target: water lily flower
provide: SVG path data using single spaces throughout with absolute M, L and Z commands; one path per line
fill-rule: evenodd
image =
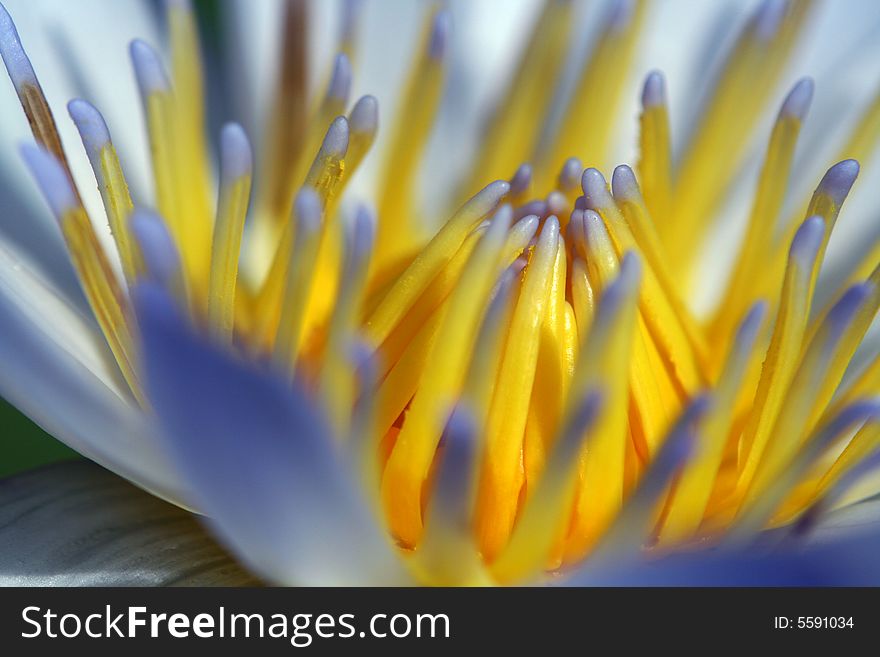
M 387 1 L 326 3 L 163 2 L 154 16 L 134 1 L 64 9 L 100 19 L 70 37 L 48 36 L 78 97 L 59 108 L 49 82 L 65 78 L 30 47 L 45 37 L 28 2 L 0 7 L 0 51 L 12 84 L 1 102 L 8 113 L 15 93 L 31 132 L 3 192 L 30 199 L 29 173 L 46 203 L 5 212 L 0 240 L 0 392 L 70 447 L 158 497 L 195 513 L 244 567 L 265 581 L 284 584 L 860 583 L 880 580 L 870 496 L 879 490 L 872 473 L 880 458 L 880 368 L 869 330 L 880 306 L 880 246 L 847 199 L 861 172 L 866 198 L 880 126 L 880 96 L 867 87 L 880 14 L 800 0 L 721 5 L 612 0 L 581 17 L 577 2 L 418 4 Z M 309 37 L 318 16 L 338 18 L 342 28 L 325 58 L 313 58 Z M 383 64 L 374 95 L 351 96 L 373 55 Z M 78 60 L 75 40 L 102 41 L 103 62 Z M 134 36 L 127 53 L 106 44 Z M 867 524 L 867 537 L 838 529 Z M 261 47 L 272 69 L 253 65 Z M 40 223 L 47 206 L 56 224 Z

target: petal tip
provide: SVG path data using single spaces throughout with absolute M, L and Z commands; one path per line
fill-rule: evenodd
M 808 112 L 814 93 L 814 80 L 808 76 L 798 81 L 786 97 L 781 110 L 781 114 L 803 120 Z
M 171 287 L 179 271 L 180 265 L 180 260 L 176 245 L 161 217 L 155 212 L 141 208 L 136 208 L 132 214 L 130 221 L 131 230 L 139 246 L 149 278 L 160 285 Z
M 509 181 L 511 194 L 516 195 L 524 193 L 528 188 L 531 182 L 533 174 L 532 166 L 526 162 L 519 166 Z
M 31 63 L 23 47 L 13 19 L 4 6 L 0 2 L 0 53 L 12 81 L 16 89 L 20 93 L 23 85 L 29 85 L 38 86 L 38 81 Z
M 87 151 L 91 154 L 100 153 L 101 149 L 108 145 L 111 140 L 108 128 L 102 114 L 92 105 L 83 99 L 73 99 L 68 104 L 68 113 L 76 126 Z
M 130 55 L 142 96 L 146 99 L 150 94 L 158 92 L 166 92 L 170 90 L 170 84 L 158 54 L 148 43 L 140 39 L 136 39 L 130 43 Z
M 349 122 L 349 127 L 352 132 L 357 134 L 374 133 L 378 129 L 379 115 L 379 109 L 378 100 L 373 95 L 365 95 L 359 99 L 352 110 Z
M 300 189 L 296 197 L 294 204 L 294 211 L 296 218 L 298 229 L 305 232 L 312 233 L 318 229 L 321 223 L 322 211 L 322 204 L 319 196 L 313 188 L 307 186 Z
M 231 183 L 241 178 L 251 174 L 253 165 L 251 145 L 243 128 L 239 123 L 226 123 L 221 130 L 221 151 L 222 173 L 224 181 Z
M 845 199 L 858 176 L 860 169 L 859 163 L 854 159 L 848 159 L 837 163 L 830 168 L 823 177 L 820 183 L 817 191 L 821 191 L 831 197 L 837 205 L 840 205 Z
M 610 195 L 608 189 L 606 181 L 602 173 L 597 168 L 588 168 L 583 172 L 581 183 L 584 194 L 584 199 L 586 207 L 592 209 L 602 208 L 607 204 Z
M 332 98 L 345 102 L 348 98 L 350 92 L 353 76 L 351 63 L 348 57 L 345 53 L 338 53 L 335 59 L 333 71 L 329 85 L 327 95 Z
M 563 190 L 570 190 L 576 188 L 584 170 L 582 162 L 578 157 L 570 157 L 563 165 L 558 178 L 558 186 Z
M 335 157 L 340 159 L 345 156 L 349 145 L 349 123 L 345 116 L 339 116 L 333 121 L 328 129 L 322 144 L 322 149 L 326 156 Z
M 754 32 L 756 37 L 763 41 L 767 41 L 773 38 L 777 33 L 784 19 L 788 6 L 787 0 L 765 0 L 757 9 L 754 19 Z
M 79 203 L 74 189 L 65 169 L 55 156 L 40 146 L 32 143 L 25 143 L 20 148 L 20 153 L 57 219 L 61 220 L 65 213 L 78 207 Z
M 815 258 L 817 254 L 823 239 L 826 225 L 824 219 L 819 216 L 814 216 L 805 220 L 798 229 L 792 241 L 790 252 L 791 257 L 798 260 L 803 264 L 810 262 Z
M 652 108 L 666 105 L 666 95 L 665 80 L 663 74 L 659 71 L 655 70 L 650 72 L 646 78 L 641 97 L 643 109 L 647 110 Z
M 634 173 L 630 166 L 623 164 L 615 168 L 612 177 L 612 188 L 614 197 L 622 199 L 632 199 L 637 198 L 641 195 L 637 181 Z
M 447 10 L 440 10 L 434 18 L 428 48 L 429 56 L 433 59 L 438 60 L 444 57 L 448 49 L 452 28 L 452 22 L 451 13 Z

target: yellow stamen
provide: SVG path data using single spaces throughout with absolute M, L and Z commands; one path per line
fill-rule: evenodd
M 763 478 L 761 492 L 750 496 L 742 507 L 734 525 L 730 528 L 725 538 L 731 544 L 735 545 L 744 541 L 751 541 L 756 533 L 768 525 L 773 515 L 780 507 L 786 498 L 815 465 L 820 456 L 854 430 L 864 424 L 867 420 L 876 421 L 877 403 L 861 402 L 849 407 L 827 424 L 814 431 L 803 442 L 802 446 L 785 459 L 785 467 L 779 468 L 780 462 L 773 463 L 774 475 Z
M 854 380 L 843 389 L 838 391 L 837 397 L 828 407 L 819 423 L 826 423 L 846 405 L 858 399 L 875 394 L 875 391 L 880 390 L 880 355 L 876 355 Z
M 703 431 L 695 456 L 686 466 L 677 483 L 658 538 L 660 542 L 672 544 L 690 538 L 698 529 L 708 503 L 723 457 L 730 426 L 736 407 L 736 401 L 742 389 L 742 385 L 751 362 L 756 361 L 755 342 L 766 307 L 762 304 L 756 307 L 745 319 L 727 358 L 726 364 L 713 394 L 713 403 L 702 425 Z
M 335 425 L 338 435 L 345 436 L 349 434 L 348 418 L 355 399 L 356 392 L 350 354 L 354 340 L 359 328 L 360 315 L 367 270 L 375 229 L 375 220 L 365 208 L 359 208 L 346 233 L 345 256 L 339 291 L 335 300 L 335 307 L 327 333 L 327 341 L 323 353 L 323 362 L 320 374 L 319 389 L 328 406 L 328 416 Z
M 521 293 L 515 308 L 486 427 L 486 450 L 483 464 L 477 515 L 477 534 L 483 557 L 490 561 L 496 556 L 506 541 L 512 529 L 524 476 L 521 465 L 521 453 L 529 403 L 538 357 L 540 324 L 545 311 L 559 239 L 559 222 L 552 216 L 544 225 L 526 272 Z
M 761 456 L 754 478 L 743 502 L 744 507 L 752 503 L 776 477 L 800 447 L 805 436 L 815 425 L 843 375 L 846 366 L 876 313 L 880 300 L 880 293 L 872 282 L 851 287 L 833 309 L 804 354 L 773 429 L 774 440 L 768 442 Z
M 61 218 L 61 228 L 77 272 L 96 318 L 120 367 L 122 373 L 139 402 L 143 403 L 140 383 L 134 367 L 134 345 L 126 313 L 127 305 L 104 253 L 94 234 L 90 219 L 82 207 L 69 209 Z
M 818 256 L 826 224 L 820 217 L 813 217 L 804 222 L 792 243 L 773 333 L 764 363 L 749 421 L 743 431 L 739 444 L 739 485 L 743 490 L 750 485 L 783 403 L 788 389 L 796 370 L 806 329 L 815 281 L 815 273 L 819 266 Z
M 387 464 L 383 481 L 383 495 L 394 535 L 406 545 L 415 545 L 421 533 L 421 492 L 448 412 L 460 391 L 472 346 L 476 338 L 480 319 L 490 292 L 505 264 L 501 257 L 511 213 L 509 209 L 499 212 L 471 255 L 449 300 L 431 350 L 423 367 L 431 376 L 422 378 Z
M 61 207 L 53 207 L 73 263 L 87 299 L 125 379 L 138 402 L 143 403 L 142 389 L 134 368 L 134 345 L 128 313 L 128 304 L 77 191 L 64 153 L 53 116 L 39 85 L 26 82 L 16 89 L 35 138 L 47 151 L 39 151 L 33 155 L 44 162 L 40 165 L 42 169 L 51 168 L 48 178 L 41 182 L 45 196 L 68 192 L 69 196 Z
M 605 396 L 603 416 L 595 430 L 595 438 L 581 460 L 581 479 L 566 551 L 568 557 L 582 555 L 602 533 L 623 502 L 625 459 L 630 435 L 627 429 L 627 409 L 632 401 L 639 408 L 643 418 L 643 425 L 640 431 L 644 458 L 648 449 L 655 449 L 677 403 L 662 368 L 653 369 L 644 324 L 637 309 L 633 316 L 621 315 L 614 328 L 614 343 L 605 343 L 602 352 L 582 351 L 581 359 L 594 359 L 594 364 L 585 363 L 586 370 L 575 375 L 581 377 L 594 376 L 594 385 L 601 383 Z M 599 309 L 619 269 L 617 254 L 601 219 L 589 210 L 584 216 L 585 252 L 591 281 L 600 298 Z M 598 326 L 587 335 L 604 336 L 602 340 L 612 340 L 601 331 L 610 331 L 610 327 Z M 573 393 L 587 385 L 576 380 L 571 389 Z M 600 349 L 587 343 L 583 350 Z
M 138 275 L 143 273 L 143 265 L 138 261 L 137 252 L 133 244 L 128 222 L 133 210 L 133 205 L 126 180 L 123 173 L 117 153 L 111 141 L 104 119 L 96 109 L 83 100 L 75 100 L 68 104 L 69 112 L 78 128 L 95 176 L 122 266 L 124 275 L 129 286 L 133 285 Z
M 211 267 L 208 292 L 207 311 L 209 326 L 215 337 L 223 342 L 231 343 L 233 336 L 236 287 L 242 233 L 249 202 L 252 175 L 250 148 L 243 130 L 235 123 L 225 126 L 221 139 L 221 182 L 211 252 Z
M 510 583 L 536 575 L 545 565 L 556 537 L 565 526 L 566 515 L 577 481 L 579 466 L 578 453 L 585 451 L 585 440 L 593 440 L 597 417 L 603 416 L 601 391 L 590 391 L 578 407 L 568 411 L 569 416 L 558 437 L 553 441 L 555 446 L 550 455 L 544 475 L 533 484 L 535 491 L 526 503 L 508 544 L 497 560 L 491 564 L 491 572 L 497 582 Z
M 313 190 L 325 216 L 330 217 L 343 185 L 346 168 L 344 159 L 348 148 L 348 123 L 345 117 L 338 117 L 330 126 L 305 179 L 305 188 Z M 255 338 L 257 346 L 262 346 L 274 332 L 280 317 L 286 280 L 289 274 L 288 267 L 298 224 L 289 220 L 281 230 L 271 264 L 257 296 L 257 334 Z M 325 234 L 331 232 L 326 226 L 329 222 L 325 221 L 325 228 L 321 232 L 321 245 L 325 244 Z M 330 263 L 322 262 L 323 252 L 315 255 L 316 261 L 330 267 Z M 301 312 L 308 313 L 308 309 Z
M 829 467 L 827 463 L 818 465 L 795 489 L 771 520 L 771 525 L 778 526 L 792 522 L 810 505 L 821 499 L 837 484 L 880 447 L 880 423 L 872 422 L 866 424 L 851 438 L 846 447 Z
M 708 347 L 690 311 L 682 301 L 679 290 L 668 264 L 668 260 L 656 229 L 656 219 L 650 215 L 631 169 L 625 165 L 615 168 L 613 180 L 614 198 L 631 236 L 630 237 L 611 206 L 602 204 L 604 211 L 600 211 L 606 222 L 613 222 L 617 229 L 612 231 L 619 248 L 638 248 L 646 261 L 647 271 L 646 283 L 653 288 L 656 282 L 662 292 L 662 296 L 673 313 L 672 319 L 680 326 L 680 330 L 694 354 L 695 363 L 700 377 L 704 377 L 705 364 L 708 360 Z M 687 355 L 687 349 L 680 349 L 678 353 Z M 689 386 L 694 386 L 697 380 L 692 380 Z
M 758 186 L 745 235 L 732 273 L 709 330 L 714 342 L 726 343 L 737 319 L 754 299 L 765 296 L 774 298 L 783 272 L 767 271 L 767 262 L 774 250 L 772 246 L 776 240 L 775 227 L 784 199 L 797 141 L 812 90 L 812 81 L 806 80 L 797 85 L 787 99 L 775 123 L 759 177 Z
M 545 185 L 569 156 L 577 156 L 581 161 L 604 165 L 615 119 L 618 115 L 618 106 L 626 80 L 626 72 L 630 67 L 648 3 L 641 0 L 617 2 L 610 8 L 596 45 L 579 79 L 555 137 L 539 157 L 540 165 L 536 171 L 540 186 Z
M 672 181 L 671 142 L 668 111 L 663 79 L 660 73 L 654 72 L 648 76 L 643 94 L 642 111 L 639 118 L 640 156 L 638 170 L 646 202 L 661 238 L 667 236 L 671 210 Z
M 660 247 L 650 245 L 656 240 L 646 238 L 652 233 L 645 227 L 641 243 L 637 241 L 635 230 L 642 230 L 637 222 L 630 225 L 614 201 L 600 172 L 589 168 L 584 175 L 584 189 L 588 207 L 592 208 L 601 216 L 618 256 L 628 250 L 636 250 L 644 253 L 646 257 L 643 290 L 640 301 L 643 317 L 650 334 L 653 348 L 657 350 L 672 379 L 681 390 L 693 392 L 702 388 L 706 380 L 699 355 L 703 350 L 693 329 L 688 329 L 689 322 L 674 309 L 676 305 L 665 292 L 661 281 L 664 277 L 653 270 L 651 263 L 659 257 L 647 258 L 648 254 L 654 253 Z M 634 209 L 639 204 L 625 203 L 624 207 Z M 629 198 L 635 198 L 635 192 L 631 189 Z M 632 219 L 637 219 L 639 214 L 631 214 Z M 618 196 L 624 198 L 623 193 L 619 191 Z
M 861 428 L 849 442 L 847 446 L 816 485 L 810 500 L 818 499 L 830 488 L 858 464 L 880 447 L 880 423 L 875 421 L 867 424 Z
M 174 150 L 177 161 L 176 175 L 182 188 L 178 201 L 186 240 L 181 245 L 181 251 L 192 253 L 185 256 L 194 268 L 196 285 L 202 290 L 206 289 L 211 257 L 210 250 L 214 210 L 212 206 L 210 172 L 204 122 L 205 110 L 202 63 L 196 20 L 189 0 L 173 0 L 169 4 L 167 13 L 173 87 Z
M 464 241 L 469 232 L 495 208 L 509 190 L 509 183 L 497 181 L 488 186 L 469 201 L 448 221 L 398 278 L 366 322 L 366 337 L 375 345 L 382 344 L 395 326 L 407 313 L 428 285 L 447 264 Z
M 387 151 L 384 178 L 379 194 L 379 215 L 382 219 L 379 225 L 376 249 L 376 265 L 380 268 L 410 253 L 421 242 L 423 229 L 413 218 L 413 198 L 415 191 L 415 173 L 438 109 L 445 75 L 444 55 L 450 18 L 448 13 L 442 11 L 431 15 L 424 32 L 420 55 L 413 65 L 407 85 L 401 97 L 399 113 L 405 117 L 397 123 Z
M 869 285 L 851 288 L 837 308 L 839 315 L 829 317 L 806 351 L 783 399 L 772 432 L 772 440 L 767 441 L 761 453 L 754 454 L 758 460 L 751 483 L 743 501 L 743 506 L 749 506 L 778 475 L 801 445 L 830 398 L 854 349 L 867 327 L 865 321 L 853 320 L 853 315 L 865 317 L 871 310 L 876 311 L 876 290 Z M 841 304 L 858 304 L 857 307 L 848 307 L 846 316 L 840 310 Z M 872 293 L 875 299 L 865 298 Z
M 592 321 L 594 310 L 594 293 L 587 272 L 587 267 L 583 258 L 577 257 L 573 260 L 572 271 L 572 305 L 575 317 L 579 344 L 583 344 Z
M 386 366 L 391 368 L 387 378 L 383 382 L 378 403 L 378 430 L 383 434 L 401 413 L 415 391 L 421 374 L 419 368 L 423 366 L 445 311 L 445 304 L 483 231 L 481 227 L 468 236 L 464 243 L 440 274 L 435 278 L 381 347 L 381 354 Z M 527 217 L 512 227 L 502 250 L 503 257 L 509 262 L 518 257 L 530 240 L 537 227 L 537 219 Z M 482 397 L 476 393 L 469 398 L 476 411 L 480 412 L 484 405 L 476 401 Z
M 315 274 L 315 264 L 317 260 L 321 233 L 322 212 L 319 196 L 309 188 L 304 188 L 298 195 L 294 213 L 297 224 L 296 238 L 289 253 L 283 301 L 274 342 L 273 358 L 283 370 L 294 367 L 302 344 L 307 300 Z
M 545 0 L 542 10 L 516 68 L 514 76 L 487 124 L 487 130 L 469 180 L 504 177 L 511 165 L 529 160 L 535 149 L 542 123 L 535 118 L 546 115 L 553 95 L 546 91 L 548 82 L 557 79 L 563 64 L 573 20 L 571 0 Z
M 205 235 L 203 240 L 199 241 L 198 217 L 191 222 L 187 214 L 185 175 L 182 170 L 185 165 L 180 152 L 179 133 L 182 127 L 179 121 L 173 92 L 157 53 L 144 42 L 136 41 L 131 44 L 131 53 L 138 79 L 146 117 L 158 211 L 166 221 L 181 256 L 186 279 L 195 299 L 204 300 L 205 296 L 202 292 L 207 289 L 208 260 L 200 258 L 203 254 L 207 256 L 210 245 L 210 233 Z
M 494 298 L 486 314 L 473 350 L 473 354 L 462 392 L 462 397 L 473 410 L 475 419 L 482 434 L 488 415 L 501 362 L 508 328 L 519 292 L 520 281 L 519 270 L 515 265 L 507 269 L 498 285 Z
M 344 114 L 350 89 L 351 79 L 350 61 L 343 55 L 339 55 L 336 60 L 334 71 L 326 92 L 318 106 L 313 112 L 309 120 L 303 149 L 299 155 L 292 177 L 294 187 L 304 180 L 316 173 L 315 162 L 313 154 L 318 152 L 328 132 L 327 126 L 331 125 L 340 115 Z
M 811 9 L 813 3 L 809 1 L 787 3 L 770 0 L 763 4 L 744 30 L 731 53 L 676 174 L 672 239 L 667 242 L 675 247 L 669 254 L 679 273 L 688 273 L 694 254 L 710 224 L 704 219 L 712 215 L 736 171 L 749 143 L 747 138 L 759 117 L 765 101 L 782 71 L 799 31 Z M 717 153 L 724 153 L 726 157 L 718 158 Z
M 452 412 L 441 439 L 443 444 L 435 489 L 428 513 L 424 537 L 415 555 L 414 566 L 426 582 L 447 586 L 462 585 L 475 586 L 490 585 L 492 581 L 479 555 L 471 527 L 472 502 L 476 485 L 476 476 L 479 451 L 477 422 L 461 405 Z
M 548 453 L 552 450 L 554 434 L 563 410 L 562 404 L 568 387 L 568 374 L 565 357 L 566 346 L 565 339 L 565 290 L 567 265 L 565 241 L 560 237 L 553 267 L 550 291 L 540 331 L 538 356 L 523 445 L 523 458 L 526 480 L 526 494 L 530 495 L 534 484 L 540 479 Z

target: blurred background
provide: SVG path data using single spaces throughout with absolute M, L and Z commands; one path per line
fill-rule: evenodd
M 82 458 L 78 454 L 47 434 L 3 399 L 0 398 L 0 453 L 0 477 L 49 463 L 65 460 Z

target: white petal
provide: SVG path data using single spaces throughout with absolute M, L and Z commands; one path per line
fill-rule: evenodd
M 159 450 L 149 419 L 136 405 L 124 388 L 106 344 L 92 325 L 6 250 L 0 246 L 0 370 L 0 393 L 47 431 L 79 452 L 158 495 L 185 506 L 189 497 Z

